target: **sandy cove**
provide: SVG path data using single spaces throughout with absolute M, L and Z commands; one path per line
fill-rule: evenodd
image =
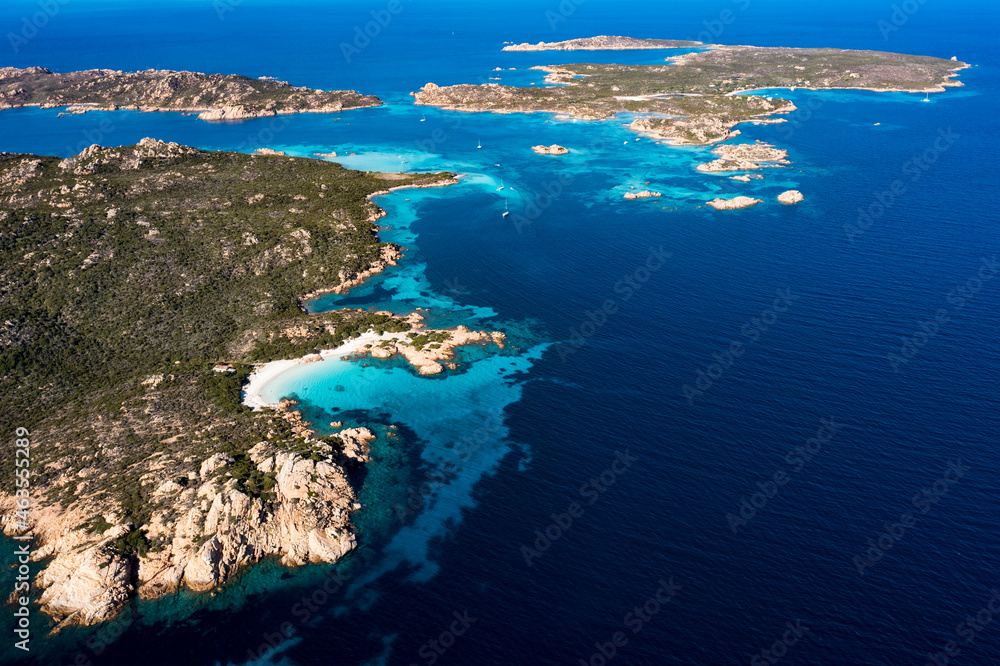
M 311 354 L 295 359 L 279 360 L 257 365 L 248 378 L 248 382 L 244 388 L 243 403 L 257 410 L 267 407 L 276 407 L 278 402 L 268 402 L 263 399 L 262 393 L 267 384 L 278 376 L 290 369 L 306 363 L 316 362 L 332 356 L 342 356 L 360 352 L 364 345 L 380 341 L 382 336 L 369 332 L 351 340 L 334 349 L 321 350 L 319 354 Z
M 265 407 L 276 407 L 279 402 L 269 402 L 262 397 L 268 383 L 292 368 L 309 363 L 320 362 L 326 359 L 370 356 L 381 359 L 387 359 L 398 354 L 402 356 L 422 375 L 434 375 L 444 371 L 445 366 L 454 369 L 458 366 L 452 361 L 456 348 L 472 344 L 495 344 L 502 349 L 506 340 L 505 333 L 498 331 L 475 331 L 461 325 L 453 329 L 423 329 L 422 325 L 414 322 L 414 329 L 408 332 L 379 333 L 367 332 L 333 349 L 327 349 L 295 359 L 274 361 L 257 365 L 249 377 L 243 393 L 243 403 L 257 411 Z M 408 333 L 416 333 L 423 336 L 436 335 L 444 338 L 435 343 L 438 347 L 431 349 L 427 344 L 418 348 L 413 345 Z

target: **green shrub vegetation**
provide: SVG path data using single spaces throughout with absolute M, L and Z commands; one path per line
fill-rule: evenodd
M 379 211 L 365 197 L 393 186 L 438 182 L 452 174 L 421 174 L 387 178 L 312 159 L 200 151 L 170 144 L 145 142 L 137 147 L 90 149 L 73 159 L 0 153 L 0 395 L 4 396 L 0 430 L 31 429 L 33 487 L 50 501 L 68 505 L 83 495 L 118 511 L 139 529 L 150 520 L 153 478 L 183 481 L 214 451 L 232 451 L 238 462 L 233 476 L 247 493 L 266 498 L 273 488 L 273 476 L 256 474 L 244 453 L 257 442 L 295 439 L 286 421 L 273 415 L 245 410 L 239 398 L 252 361 L 294 356 L 337 344 L 370 328 L 383 331 L 408 329 L 399 318 L 352 310 L 310 315 L 298 303 L 301 295 L 338 284 L 341 276 L 367 269 L 383 250 L 372 221 Z M 143 534 L 136 530 L 115 547 L 124 552 L 144 553 Z M 13 447 L 0 447 L 0 463 L 12 466 Z M 213 373 L 213 365 L 232 362 L 234 373 Z M 0 479 L 0 492 L 13 492 L 12 475 Z M 289 328 L 308 329 L 309 335 L 289 337 Z M 95 519 L 89 529 L 100 531 L 108 527 Z
M 789 102 L 780 98 L 767 100 L 762 96 L 727 96 L 735 91 L 799 87 L 895 90 L 925 90 L 939 87 L 963 63 L 940 58 L 896 53 L 820 48 L 723 46 L 685 55 L 667 64 L 635 65 L 583 63 L 544 67 L 552 77 L 550 86 L 514 87 L 494 84 L 446 86 L 417 93 L 417 103 L 467 110 L 479 110 L 558 113 L 587 118 L 609 118 L 621 112 L 655 114 L 657 121 L 642 129 L 664 132 L 672 138 L 698 144 L 727 138 L 718 128 L 720 124 L 730 126 L 789 107 Z M 692 120 L 708 122 L 701 135 L 686 128 Z
M 378 98 L 349 91 L 320 91 L 291 86 L 284 82 L 243 76 L 170 71 L 114 72 L 99 70 L 59 73 L 36 67 L 13 72 L 6 76 L 0 90 L 13 105 L 30 104 L 56 106 L 75 104 L 95 104 L 101 107 L 147 105 L 165 109 L 213 108 L 240 105 L 251 111 L 260 111 L 271 105 L 279 111 L 302 111 L 340 104 L 345 109 L 376 106 L 382 103 Z M 146 90 L 155 91 L 155 97 L 145 98 Z

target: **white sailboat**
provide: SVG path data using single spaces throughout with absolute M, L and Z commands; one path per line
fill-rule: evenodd
M 477 144 L 477 149 L 482 149 L 481 140 L 478 140 L 477 138 L 478 146 Z
M 508 201 L 505 197 L 505 210 L 502 215 L 503 219 L 509 216 L 508 203 Z
M 929 93 L 926 93 L 925 98 L 926 99 L 922 101 L 924 102 L 929 102 Z
M 501 180 L 500 187 L 497 188 L 497 191 L 501 191 L 504 189 L 503 180 L 501 176 Z
M 426 122 L 426 118 L 424 114 L 420 120 L 420 122 Z

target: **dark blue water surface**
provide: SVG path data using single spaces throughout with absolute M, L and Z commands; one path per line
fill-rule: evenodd
M 797 3 L 773 0 L 687 3 L 590 0 L 493 3 L 399 2 L 398 11 L 359 54 L 341 47 L 390 4 L 381 2 L 285 3 L 230 0 L 147 3 L 69 1 L 26 43 L 0 42 L 0 64 L 60 70 L 161 68 L 271 76 L 322 89 L 351 88 L 383 97 L 383 108 L 221 125 L 178 114 L 105 113 L 58 118 L 56 109 L 0 112 L 0 150 L 68 155 L 91 143 L 131 144 L 146 136 L 217 150 L 267 146 L 300 155 L 337 150 L 355 168 L 462 172 L 458 187 L 385 196 L 387 239 L 402 239 L 409 250 L 400 267 L 343 298 L 314 303 L 317 309 L 346 306 L 429 307 L 433 322 L 523 327 L 508 362 L 472 360 L 467 379 L 425 380 L 420 395 L 441 389 L 442 431 L 427 434 L 433 411 L 401 420 L 401 439 L 383 439 L 359 521 L 363 545 L 323 590 L 325 570 L 312 566 L 289 573 L 269 562 L 240 577 L 214 600 L 191 594 L 133 606 L 108 647 L 80 629 L 35 647 L 39 663 L 164 664 L 594 664 L 761 664 L 760 652 L 800 630 L 770 656 L 788 664 L 924 664 L 949 641 L 960 641 L 954 664 L 1000 664 L 1000 622 L 957 626 L 989 603 L 1000 583 L 998 425 L 1000 215 L 997 211 L 997 11 L 993 3 L 902 3 L 894 25 L 892 3 Z M 890 50 L 961 59 L 976 66 L 960 74 L 965 86 L 934 95 L 779 91 L 802 108 L 784 125 L 744 127 L 742 140 L 762 139 L 789 150 L 793 165 L 745 185 L 693 170 L 710 157 L 707 148 L 669 148 L 631 134 L 621 121 L 564 123 L 547 116 L 465 114 L 415 107 L 408 93 L 431 81 L 443 85 L 499 77 L 505 84 L 542 84 L 534 65 L 587 61 L 661 63 L 664 52 L 500 53 L 501 44 L 611 34 L 705 40 L 725 43 Z M 483 445 L 452 484 L 439 474 L 463 413 Z M 380 502 L 430 477 L 434 491 L 402 524 Z M 730 191 L 759 196 L 766 203 L 744 211 L 714 212 L 702 203 Z M 6 2 L 0 12 L 0 27 L 18 33 L 39 4 Z M 359 422 L 407 412 L 402 387 L 397 402 L 350 413 Z M 572 148 L 565 158 L 540 158 L 527 149 L 543 141 Z M 339 403 L 333 390 L 310 399 L 310 410 L 333 412 Z M 774 196 L 791 187 L 804 192 L 804 203 L 783 208 Z M 623 201 L 630 186 L 663 192 L 659 200 Z M 400 368 L 374 367 L 365 371 L 390 385 Z M 305 394 L 322 379 L 292 377 L 287 385 Z M 871 541 L 884 555 L 862 561 Z M 859 207 L 874 215 L 856 230 Z M 281 623 L 295 635 L 280 642 Z

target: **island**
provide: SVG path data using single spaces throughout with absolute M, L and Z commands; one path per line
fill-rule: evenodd
M 801 202 L 804 198 L 803 194 L 797 190 L 788 190 L 778 195 L 777 199 L 781 204 L 792 205 Z
M 532 149 L 536 154 L 543 155 L 564 155 L 569 153 L 568 149 L 562 146 L 553 143 L 551 146 L 539 145 L 533 146 Z
M 717 210 L 732 210 L 745 208 L 753 206 L 763 202 L 763 200 L 745 196 L 738 196 L 730 199 L 717 198 L 707 202 L 707 205 Z
M 700 145 L 720 142 L 738 133 L 732 129 L 741 123 L 784 122 L 775 116 L 796 110 L 793 102 L 766 94 L 736 94 L 762 89 L 795 88 L 925 92 L 939 92 L 962 83 L 953 79 L 967 64 L 947 59 L 894 53 L 823 48 L 797 48 L 711 45 L 700 51 L 673 57 L 662 65 L 577 64 L 534 67 L 546 73 L 547 86 L 515 87 L 491 83 L 479 85 L 462 84 L 442 87 L 431 82 L 412 94 L 416 104 L 469 112 L 518 113 L 548 112 L 563 118 L 603 120 L 624 112 L 636 115 L 630 126 L 633 130 L 675 145 Z
M 659 198 L 663 195 L 659 192 L 645 190 L 638 192 L 626 192 L 623 196 L 624 199 L 629 200 L 652 198 Z
M 702 172 L 748 171 L 771 167 L 779 167 L 791 163 L 787 158 L 787 150 L 779 149 L 760 140 L 754 143 L 726 144 L 718 146 L 711 151 L 719 158 L 711 162 L 698 165 L 695 169 Z
M 548 51 L 601 50 L 637 50 L 689 48 L 703 46 L 702 42 L 694 41 L 655 39 L 646 39 L 618 36 L 595 36 L 595 37 L 575 39 L 549 43 L 541 42 L 534 44 L 526 43 L 505 45 L 503 51 L 525 52 Z
M 179 111 L 197 113 L 201 120 L 226 121 L 306 112 L 335 113 L 350 109 L 379 106 L 383 103 L 376 97 L 351 91 L 324 91 L 295 86 L 267 77 L 256 79 L 238 75 L 205 74 L 185 71 L 153 70 L 130 72 L 102 69 L 57 73 L 41 67 L 17 68 L 0 68 L 0 110 L 28 106 L 47 108 L 67 107 L 67 113 L 81 113 L 97 110 Z
M 310 315 L 302 306 L 305 294 L 355 284 L 402 249 L 379 240 L 375 222 L 386 213 L 370 197 L 400 187 L 431 187 L 455 183 L 452 173 L 412 174 L 363 173 L 311 158 L 205 151 L 146 138 L 136 145 L 112 148 L 93 146 L 70 158 L 0 153 L 0 368 L 0 391 L 7 402 L 0 419 L 6 432 L 25 427 L 31 438 L 31 512 L 18 516 L 14 474 L 0 480 L 0 525 L 6 535 L 33 534 L 41 606 L 57 628 L 111 619 L 133 597 L 153 598 L 185 588 L 208 591 L 262 558 L 275 557 L 287 565 L 336 561 L 357 546 L 351 513 L 359 509 L 356 468 L 364 464 L 373 433 L 357 426 L 319 435 L 292 402 L 267 403 L 259 398 L 260 376 L 292 364 L 358 355 L 406 358 L 415 374 L 437 374 L 458 368 L 455 350 L 462 345 L 504 346 L 503 332 L 426 328 L 421 317 L 346 308 Z M 14 469 L 13 446 L 0 449 L 2 464 Z

